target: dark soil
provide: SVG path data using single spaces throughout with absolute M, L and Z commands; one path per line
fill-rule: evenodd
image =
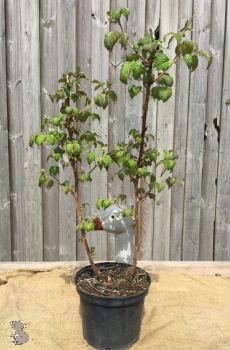
M 131 268 L 130 265 L 122 264 L 109 267 L 101 267 L 99 270 L 100 276 L 100 280 L 97 279 L 91 268 L 89 269 L 80 276 L 77 281 L 77 285 L 83 290 L 91 294 L 103 296 L 126 296 L 138 294 L 143 291 L 147 289 L 149 285 L 147 274 L 143 269 L 137 268 L 134 278 L 131 278 L 130 272 Z

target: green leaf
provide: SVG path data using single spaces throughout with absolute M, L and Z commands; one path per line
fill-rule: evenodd
M 63 193 L 67 195 L 69 192 L 69 187 L 65 186 L 60 187 L 62 188 L 62 191 L 65 192 Z
M 112 51 L 113 48 L 116 43 L 119 39 L 121 35 L 122 34 L 118 31 L 116 30 L 114 31 L 113 31 L 106 33 L 104 40 L 104 45 L 108 51 Z
M 166 73 L 158 79 L 158 83 L 161 85 L 163 85 L 171 87 L 173 85 L 174 81 L 173 78 L 168 74 Z
M 129 35 L 126 33 L 122 33 L 120 37 L 120 43 L 122 48 L 127 49 L 127 44 L 129 39 Z
M 79 111 L 79 109 L 75 107 L 73 107 L 72 110 L 75 117 L 78 117 Z
M 89 165 L 96 159 L 96 153 L 94 152 L 89 152 L 87 156 L 87 161 Z
M 72 114 L 73 108 L 69 106 L 68 105 L 65 109 L 65 114 Z
M 46 179 L 46 175 L 43 173 L 42 173 L 39 178 L 39 187 L 40 187 L 45 183 Z
M 59 174 L 59 167 L 57 166 L 51 166 L 49 170 L 49 174 L 52 176 L 57 176 L 55 175 Z
M 175 161 L 173 160 L 167 160 L 167 162 L 165 164 L 166 169 L 172 171 L 175 165 Z
M 198 57 L 194 54 L 192 58 L 193 62 L 192 64 L 191 71 L 192 72 L 197 68 L 198 64 Z
M 207 70 L 210 66 L 212 62 L 213 58 L 211 53 L 207 51 L 201 50 L 202 51 L 198 51 L 195 53 L 207 59 L 208 63 L 207 68 L 206 68 Z
M 102 201 L 102 206 L 105 210 L 107 208 L 111 205 L 111 201 L 107 199 L 106 199 Z
M 158 53 L 157 55 L 156 53 L 156 57 L 154 62 L 154 66 L 157 70 L 161 70 L 165 71 L 169 69 L 172 65 L 172 62 L 167 55 L 162 53 Z
M 91 181 L 92 180 L 89 173 L 83 172 L 79 175 L 79 178 L 78 176 L 79 181 L 83 182 L 87 181 Z
M 114 91 L 110 90 L 106 91 L 106 94 L 111 98 L 114 103 L 116 103 L 118 98 L 116 93 Z
M 125 216 L 130 216 L 132 213 L 132 209 L 130 208 L 125 208 L 124 207 L 123 212 Z
M 41 134 L 37 135 L 37 136 L 35 140 L 35 142 L 39 147 L 43 142 L 44 144 L 44 142 L 46 139 L 46 135 L 44 134 Z
M 169 189 L 175 184 L 176 180 L 175 178 L 170 178 L 170 177 L 166 179 L 166 183 L 167 183 Z
M 141 177 L 145 176 L 147 174 L 147 170 L 144 168 L 138 168 L 137 171 L 137 175 Z
M 33 147 L 35 140 L 37 135 L 35 134 L 34 134 L 30 136 L 29 142 L 29 146 L 32 147 Z
M 122 12 L 122 16 L 123 14 L 127 21 L 128 19 L 128 15 L 129 17 L 130 12 L 129 8 L 123 7 L 121 8 L 120 9 L 121 14 Z
M 133 62 L 132 62 L 127 61 L 123 63 L 121 67 L 120 74 L 120 81 L 125 84 L 127 84 L 127 79 L 128 79 L 130 74 L 132 70 L 133 64 Z
M 51 92 L 49 96 L 52 102 L 53 102 L 56 96 L 56 91 L 52 92 Z
M 48 134 L 46 138 L 47 140 L 50 144 L 50 145 L 54 145 L 56 141 L 55 137 L 53 136 L 55 135 L 50 134 L 49 136 Z
M 151 90 L 151 97 L 154 99 L 163 100 L 161 101 L 166 102 L 172 95 L 172 91 L 171 87 L 165 86 L 166 87 L 158 86 L 157 87 L 153 87 Z
M 156 182 L 156 185 L 155 183 L 158 193 L 162 191 L 164 188 L 165 187 L 163 183 L 159 182 Z
M 130 168 L 132 169 L 136 168 L 136 161 L 132 159 L 129 159 L 128 162 Z
M 136 61 L 133 65 L 132 67 L 133 71 L 133 75 L 134 79 L 138 80 L 140 77 L 143 71 L 143 67 L 141 62 L 140 61 Z
M 85 222 L 84 224 L 84 228 L 87 232 L 93 230 L 94 230 L 95 226 L 94 228 L 94 223 L 92 222 Z
M 128 90 L 131 98 L 134 98 L 142 89 L 142 87 L 141 86 L 137 86 L 133 85 L 129 87 Z
M 103 199 L 101 199 L 101 198 L 97 200 L 96 205 L 96 206 L 99 211 L 102 205 Z
M 101 164 L 106 168 L 104 169 L 108 169 L 109 165 L 110 164 L 112 160 L 110 156 L 108 155 L 104 155 L 102 156 L 101 156 L 99 160 L 100 164 Z
M 53 186 L 54 182 L 53 180 L 47 180 L 45 183 L 45 184 L 47 188 L 51 188 Z
M 94 113 L 92 113 L 91 116 L 92 116 L 92 120 L 95 120 L 96 119 L 100 121 L 100 116 L 98 114 Z
M 187 65 L 190 70 L 193 64 L 193 55 L 191 54 L 185 54 L 187 55 L 183 55 L 185 56 L 183 57 L 185 62 L 186 62 Z
M 103 93 L 101 94 L 97 94 L 99 95 L 95 96 L 94 101 L 96 105 L 103 108 L 104 110 L 107 107 L 108 103 L 107 95 Z

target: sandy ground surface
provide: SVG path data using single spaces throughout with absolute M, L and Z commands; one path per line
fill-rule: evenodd
M 213 269 L 208 275 L 203 275 L 197 270 L 183 268 L 171 269 L 164 268 L 160 267 L 151 273 L 152 282 L 149 293 L 145 300 L 145 313 L 142 324 L 141 336 L 138 342 L 133 345 L 132 350 L 197 350 L 230 350 L 230 269 L 221 271 Z M 81 328 L 81 319 L 79 313 L 79 298 L 74 283 L 74 277 L 78 267 L 53 267 L 47 270 L 41 269 L 34 269 L 6 270 L 6 266 L 0 270 L 0 349 L 15 349 L 15 345 L 10 336 L 13 332 L 10 322 L 19 320 L 26 325 L 25 331 L 29 336 L 30 341 L 22 345 L 20 349 L 25 350 L 29 349 L 56 350 L 89 350 L 93 348 L 87 344 L 82 335 Z

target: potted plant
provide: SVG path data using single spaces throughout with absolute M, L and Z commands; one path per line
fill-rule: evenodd
M 76 275 L 75 280 L 81 301 L 83 333 L 88 343 L 99 349 L 107 348 L 122 349 L 129 347 L 139 338 L 144 299 L 147 294 L 150 283 L 150 277 L 146 272 L 137 268 L 138 253 L 140 244 L 140 234 L 139 211 L 140 202 L 148 198 L 155 199 L 155 191 L 161 192 L 166 186 L 170 189 L 175 183 L 181 182 L 171 174 L 178 156 L 174 150 L 164 150 L 162 154 L 159 149 L 151 147 L 151 142 L 154 136 L 148 133 L 147 120 L 150 100 L 166 102 L 172 95 L 173 80 L 168 71 L 179 60 L 184 60 L 191 72 L 197 68 L 199 55 L 208 60 L 208 68 L 212 60 L 212 55 L 208 51 L 199 50 L 196 42 L 184 39 L 186 32 L 190 30 L 192 19 L 187 20 L 184 26 L 175 33 L 171 32 L 166 34 L 162 40 L 157 39 L 154 33 L 146 33 L 134 43 L 130 43 L 128 34 L 123 30 L 122 21 L 127 21 L 130 13 L 129 8 L 121 8 L 112 12 L 107 12 L 110 22 L 116 24 L 118 29 L 109 32 L 105 35 L 104 42 L 105 48 L 111 52 L 117 43 L 124 49 L 130 48 L 121 67 L 120 74 L 120 80 L 122 84 L 127 84 L 129 93 L 132 99 L 142 92 L 144 99 L 141 119 L 142 121 L 141 130 L 135 129 L 130 130 L 128 135 L 130 142 L 120 142 L 111 150 L 107 150 L 106 145 L 102 143 L 96 131 L 82 130 L 80 124 L 86 124 L 91 117 L 92 122 L 100 120 L 100 116 L 91 110 L 92 106 L 107 108 L 109 99 L 116 103 L 118 98 L 115 92 L 111 89 L 112 85 L 111 81 L 103 82 L 96 80 L 91 81 L 95 86 L 95 91 L 101 91 L 94 98 L 93 103 L 85 91 L 81 90 L 80 85 L 81 79 L 88 79 L 78 66 L 75 73 L 63 74 L 59 82 L 63 84 L 59 89 L 50 94 L 51 100 L 61 103 L 60 113 L 51 118 L 46 116 L 42 125 L 41 132 L 31 136 L 29 143 L 32 148 L 35 143 L 39 146 L 46 142 L 52 146 L 48 159 L 52 158 L 57 162 L 56 166 L 50 166 L 49 171 L 40 169 L 39 186 L 45 185 L 49 188 L 56 184 L 60 186 L 65 194 L 71 194 L 74 198 L 78 223 L 77 227 L 81 232 L 81 239 L 91 265 L 80 270 Z M 125 201 L 126 195 L 122 194 L 114 198 L 114 202 L 121 210 L 123 217 L 130 217 L 135 231 L 135 242 L 132 266 L 112 263 L 104 264 L 95 264 L 93 258 L 94 250 L 87 245 L 86 232 L 94 229 L 98 219 L 92 217 L 84 218 L 83 211 L 84 207 L 80 201 L 79 190 L 81 183 L 93 180 L 93 173 L 96 168 L 107 171 L 112 163 L 118 164 L 117 176 L 123 181 L 127 177 L 133 186 L 135 202 L 134 208 L 128 208 L 120 205 Z M 61 159 L 63 168 L 68 166 L 72 168 L 74 179 L 73 185 L 68 180 L 60 182 L 58 176 Z M 172 40 L 176 41 L 175 56 L 172 60 L 167 55 L 165 42 L 170 45 Z M 96 206 L 105 210 L 113 203 L 108 199 L 98 198 Z M 89 170 L 80 168 L 84 157 L 88 161 Z M 80 101 L 85 101 L 85 105 L 80 109 Z M 161 175 L 156 179 L 156 167 Z M 140 181 L 144 179 L 145 187 L 141 186 Z M 128 84 L 129 77 L 134 79 Z

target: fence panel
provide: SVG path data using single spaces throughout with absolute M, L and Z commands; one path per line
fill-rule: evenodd
M 111 150 L 118 141 L 123 141 L 129 130 L 140 126 L 143 98 L 142 94 L 131 100 L 126 86 L 119 83 L 120 68 L 126 52 L 117 47 L 110 53 L 103 47 L 104 34 L 115 26 L 108 22 L 106 11 L 128 6 L 131 11 L 130 20 L 123 25 L 133 43 L 145 32 L 159 30 L 160 39 L 166 31 L 175 31 L 183 25 L 185 20 L 193 16 L 193 32 L 186 37 L 196 40 L 200 48 L 210 50 L 213 55 L 213 62 L 208 72 L 204 69 L 207 62 L 200 57 L 198 70 L 190 75 L 184 62 L 179 62 L 171 72 L 174 78 L 173 96 L 166 104 L 152 102 L 149 108 L 149 131 L 156 136 L 153 144 L 161 150 L 174 148 L 180 156 L 173 174 L 182 180 L 182 186 L 158 194 L 155 203 L 147 200 L 141 204 L 141 241 L 140 258 L 146 260 L 230 260 L 229 189 L 229 95 L 229 8 L 227 0 L 173 0 L 140 0 L 136 1 L 120 0 L 113 1 L 93 0 L 89 1 L 79 0 L 62 1 L 58 0 L 18 0 L 0 0 L 0 48 L 1 52 L 0 73 L 1 94 L 0 139 L 0 261 L 30 261 L 85 260 L 86 256 L 81 244 L 77 243 L 75 206 L 73 197 L 64 195 L 59 188 L 41 189 L 37 186 L 40 168 L 48 169 L 53 160 L 46 161 L 51 147 L 46 143 L 41 149 L 28 147 L 29 135 L 39 131 L 42 117 L 58 113 L 58 105 L 50 101 L 48 94 L 59 87 L 57 82 L 62 73 L 75 70 L 77 63 L 90 79 L 81 86 L 93 98 L 94 88 L 89 81 L 96 79 L 103 81 L 114 80 L 114 87 L 119 99 L 115 106 L 112 102 L 107 111 L 93 110 L 101 115 L 101 121 L 82 126 L 84 130 L 98 128 L 100 136 Z M 84 212 L 85 216 L 97 214 L 95 203 L 99 197 L 112 197 L 121 193 L 128 194 L 127 206 L 134 203 L 132 190 L 129 183 L 110 178 L 117 166 L 113 166 L 108 172 L 95 172 L 95 182 L 83 184 L 81 191 L 82 203 L 89 203 Z M 115 234 L 93 231 L 88 233 L 89 245 L 95 247 L 97 260 L 113 260 L 118 245 Z M 60 181 L 67 179 L 72 182 L 71 169 L 60 170 Z M 174 47 L 169 46 L 168 51 L 173 59 Z M 81 167 L 88 166 L 84 159 Z

